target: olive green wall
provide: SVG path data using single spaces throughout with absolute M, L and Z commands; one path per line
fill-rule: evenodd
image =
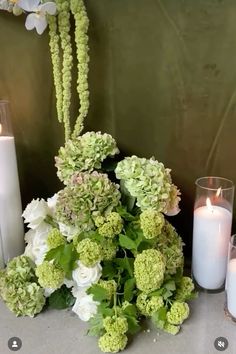
M 85 128 L 110 132 L 116 138 L 123 153 L 149 157 L 153 155 L 173 170 L 173 179 L 182 191 L 182 214 L 172 219 L 187 244 L 187 253 L 191 248 L 192 208 L 194 196 L 194 182 L 197 177 L 207 175 L 220 175 L 236 181 L 235 140 L 236 122 L 236 2 L 231 0 L 86 0 L 90 22 L 90 71 L 91 107 Z M 0 13 L 0 99 L 7 98 L 11 101 L 12 115 L 16 140 L 22 195 L 24 206 L 33 197 L 47 197 L 59 188 L 53 158 L 59 146 L 63 144 L 63 130 L 56 120 L 54 92 L 47 33 L 40 37 L 35 33 L 25 31 L 23 17 L 18 18 L 6 13 Z M 78 102 L 74 102 L 73 111 L 77 108 Z

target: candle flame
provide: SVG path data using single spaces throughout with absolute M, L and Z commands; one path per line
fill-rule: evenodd
M 0 122 L 0 136 L 2 133 L 2 124 Z
M 216 195 L 216 197 L 219 197 L 221 193 L 222 189 L 220 186 L 217 190 Z
M 212 213 L 213 211 L 212 205 L 211 202 L 209 196 L 206 200 L 206 205 L 209 211 L 210 210 Z

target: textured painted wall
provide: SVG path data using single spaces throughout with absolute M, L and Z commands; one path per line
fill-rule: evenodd
M 124 154 L 136 154 L 147 157 L 154 155 L 173 170 L 173 179 L 183 192 L 182 214 L 172 219 L 185 240 L 187 253 L 191 250 L 192 224 L 192 208 L 194 197 L 194 182 L 197 177 L 210 174 L 224 176 L 236 181 L 236 165 L 235 161 L 236 139 L 236 24 L 235 20 L 236 4 L 234 0 L 86 0 L 90 23 L 90 71 L 91 107 L 85 128 L 106 131 L 113 134 Z M 53 158 L 63 141 L 63 132 L 56 119 L 54 92 L 47 34 L 40 37 L 35 33 L 26 31 L 24 27 L 24 17 L 17 18 L 5 13 L 0 13 L 0 98 L 8 98 L 11 102 L 14 127 L 16 139 L 22 195 L 24 205 L 33 197 L 50 195 L 60 187 L 56 177 Z M 75 98 L 73 113 L 77 109 L 78 103 Z

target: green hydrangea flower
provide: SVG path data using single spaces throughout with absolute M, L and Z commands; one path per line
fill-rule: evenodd
M 102 161 L 103 161 L 109 156 L 113 156 L 119 152 L 115 141 L 110 134 L 101 134 L 101 132 L 95 132 L 91 131 L 93 132 L 88 132 L 80 136 L 73 140 L 69 140 L 65 145 L 66 146 L 60 148 L 58 157 L 56 157 L 56 166 L 58 170 L 57 174 L 60 180 L 67 184 L 71 177 L 75 172 L 80 172 L 84 171 L 91 172 L 95 169 L 100 169 Z
M 107 239 L 103 242 L 101 243 L 102 251 L 102 258 L 104 261 L 108 261 L 113 259 L 114 258 L 115 258 L 117 250 L 117 246 L 113 241 L 112 239 Z
M 107 291 L 107 292 L 109 296 L 110 301 L 111 300 L 116 292 L 117 288 L 117 283 L 113 280 L 100 280 L 98 284 Z
M 38 281 L 40 285 L 44 288 L 58 289 L 62 286 L 65 276 L 65 272 L 61 269 L 53 264 L 47 261 L 44 261 L 41 265 L 37 266 L 36 271 L 36 276 L 38 277 Z
M 140 313 L 145 316 L 151 316 L 163 306 L 164 306 L 164 302 L 162 297 L 160 296 L 153 296 L 150 298 L 148 298 L 147 294 L 142 293 L 138 295 L 136 302 L 137 307 Z
M 172 305 L 170 309 L 171 310 L 167 312 L 167 320 L 170 324 L 174 325 L 178 325 L 182 324 L 184 320 L 188 318 L 189 314 L 189 307 L 187 303 L 175 301 Z
M 165 168 L 163 164 L 158 162 L 153 158 L 149 159 L 139 158 L 136 155 L 131 157 L 127 157 L 118 163 L 115 171 L 117 179 L 122 179 L 126 188 L 133 197 L 137 198 L 137 206 L 141 208 L 142 211 L 149 209 L 153 209 L 159 212 L 165 213 L 174 207 L 178 205 L 180 198 L 178 189 L 172 183 L 170 174 L 171 170 Z
M 106 218 L 100 215 L 96 216 L 94 216 L 93 219 L 96 227 L 98 227 L 98 228 L 104 224 L 106 219 L 104 219 Z
M 121 196 L 119 190 L 119 186 L 111 182 L 106 174 L 101 174 L 97 172 L 90 173 L 81 173 L 74 175 L 72 183 L 70 184 L 58 193 L 58 201 L 56 209 L 56 220 L 70 226 L 73 225 L 78 229 L 78 233 L 85 231 L 89 231 L 95 228 L 93 217 L 95 215 L 105 215 L 111 212 L 115 207 L 119 205 Z
M 162 284 L 164 279 L 165 267 L 166 261 L 165 263 L 165 258 L 160 251 L 153 249 L 149 249 L 142 252 L 142 253 L 138 254 L 134 262 L 134 273 L 136 281 L 137 288 L 145 293 L 148 293 L 157 289 L 159 289 Z
M 162 231 L 157 240 L 157 244 L 156 246 L 161 252 L 165 257 L 168 260 L 166 264 L 166 275 L 172 275 L 176 273 L 177 269 L 182 269 L 184 264 L 183 245 L 182 239 L 181 238 L 178 234 L 173 226 L 167 221 L 165 221 L 165 225 L 162 229 Z
M 106 333 L 102 336 L 101 336 L 98 342 L 99 348 L 100 348 L 102 352 L 109 353 L 116 353 L 120 351 L 124 350 L 127 344 L 128 339 L 126 335 L 122 334 L 110 333 Z
M 105 237 L 109 237 L 112 238 L 117 235 L 121 233 L 123 226 L 123 222 L 121 217 L 118 213 L 114 212 L 111 212 L 105 219 L 104 223 L 100 226 L 99 225 L 98 230 L 99 234 Z
M 168 333 L 174 335 L 178 334 L 178 333 L 180 330 L 180 326 L 173 325 L 167 322 L 166 322 L 164 326 L 163 330 Z
M 156 210 L 148 209 L 141 213 L 140 218 L 140 225 L 143 232 L 145 238 L 150 239 L 157 237 L 160 234 L 165 222 L 164 217 L 161 213 L 157 212 Z
M 176 292 L 176 296 L 175 297 L 176 301 L 183 302 L 190 296 L 194 289 L 194 284 L 191 278 L 189 277 L 182 277 L 181 281 L 180 279 L 180 284 L 179 284 Z
M 49 250 L 53 249 L 61 245 L 63 245 L 65 244 L 65 240 L 63 236 L 59 230 L 55 228 L 54 228 L 48 233 L 47 243 Z
M 24 282 L 16 284 L 11 280 L 7 279 L 6 280 L 3 291 L 1 293 L 3 299 L 9 309 L 17 316 L 22 316 L 20 315 L 34 317 L 36 314 L 41 312 L 45 303 L 44 291 L 38 284 L 29 282 Z
M 14 258 L 8 263 L 7 268 L 7 274 L 13 281 L 17 282 L 22 281 L 22 282 L 29 281 L 34 277 L 35 273 L 34 274 L 34 269 L 35 265 L 29 257 L 23 255 Z
M 102 260 L 102 251 L 101 247 L 98 243 L 87 238 L 79 242 L 76 249 L 79 255 L 79 258 L 82 263 L 87 267 L 91 267 L 96 266 L 94 265 Z
M 107 316 L 103 321 L 103 325 L 107 333 L 121 334 L 125 334 L 128 330 L 128 323 L 126 318 L 124 317 L 113 317 Z

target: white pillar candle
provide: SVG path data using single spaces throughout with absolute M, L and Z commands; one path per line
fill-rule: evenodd
M 6 263 L 12 258 L 22 253 L 24 249 L 24 240 L 23 236 L 24 234 L 22 216 L 21 218 L 22 210 L 20 193 L 15 149 L 14 137 L 10 136 L 0 136 L 0 225 L 2 241 L 2 251 L 5 263 Z
M 202 287 L 209 290 L 216 290 L 223 286 L 226 274 L 228 250 L 228 245 L 231 233 L 232 217 L 232 213 L 222 207 L 212 205 L 214 206 L 203 206 L 195 209 L 194 214 L 193 243 L 193 275 L 198 284 Z
M 227 296 L 227 307 L 230 314 L 235 318 L 236 318 L 236 259 L 231 259 L 228 264 L 227 279 L 227 290 L 226 288 Z

